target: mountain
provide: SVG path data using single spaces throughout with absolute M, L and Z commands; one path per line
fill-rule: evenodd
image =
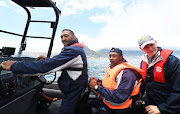
M 145 53 L 143 51 L 139 50 L 128 50 L 119 48 L 122 50 L 124 56 L 131 56 L 138 55 L 142 55 Z M 111 49 L 105 48 L 97 51 L 98 53 L 107 54 L 105 55 L 109 54 L 110 50 Z
M 89 58 L 94 57 L 92 58 L 99 57 L 107 57 L 107 55 L 105 54 L 94 51 L 88 48 L 88 45 L 87 47 L 84 43 L 80 43 L 84 46 L 84 50 L 86 54 L 87 58 Z
M 108 55 L 106 54 L 100 53 L 92 50 L 88 48 L 89 47 L 84 44 L 85 43 L 80 43 L 84 46 L 84 51 L 85 51 L 87 58 L 95 58 L 104 57 L 108 57 Z M 39 57 L 37 56 L 41 55 L 47 56 L 47 53 L 43 52 L 26 52 L 26 51 L 22 53 L 22 57 Z M 51 56 L 52 57 L 60 53 L 52 53 Z
M 110 49 L 106 48 L 103 48 L 103 49 L 96 51 L 99 53 L 105 54 L 109 54 Z

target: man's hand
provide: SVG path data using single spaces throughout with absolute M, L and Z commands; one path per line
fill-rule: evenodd
M 41 60 L 43 59 L 44 60 L 47 58 L 45 56 L 41 55 L 37 58 Z
M 94 86 L 97 85 L 97 80 L 95 79 L 90 79 L 89 86 L 91 89 L 94 89 Z
M 153 105 L 149 105 L 145 107 L 145 109 L 147 113 L 148 114 L 161 114 L 161 113 L 157 107 L 158 106 Z
M 99 80 L 94 77 L 91 77 L 89 81 L 94 80 L 98 81 Z
M 11 61 L 7 60 L 9 61 L 5 61 L 0 64 L 4 70 L 10 70 L 11 65 L 16 61 Z

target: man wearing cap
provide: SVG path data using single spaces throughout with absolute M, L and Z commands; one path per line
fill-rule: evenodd
M 172 50 L 162 49 L 161 47 L 157 47 L 157 41 L 155 41 L 152 37 L 148 35 L 143 35 L 138 41 L 141 50 L 145 52 L 145 55 L 142 56 L 141 68 L 144 70 L 144 74 L 142 76 L 143 80 L 144 80 L 141 86 L 142 88 L 142 93 L 146 93 L 144 95 L 145 105 L 146 105 L 145 109 L 148 114 L 161 114 L 159 113 L 166 114 L 179 114 L 180 112 L 180 60 L 176 57 L 172 55 Z
M 110 66 L 107 71 L 102 82 L 94 77 L 91 77 L 90 81 L 89 82 L 89 86 L 90 88 L 95 90 L 98 94 L 98 99 L 96 103 L 96 107 L 100 108 L 105 111 L 110 111 L 111 113 L 120 114 L 126 114 L 130 113 L 130 106 L 132 103 L 132 97 L 130 96 L 134 96 L 138 94 L 140 89 L 139 90 L 140 84 L 139 73 L 142 74 L 143 72 L 142 70 L 127 63 L 127 62 L 123 57 L 122 51 L 118 48 L 112 48 L 110 51 L 109 56 L 110 62 Z M 92 108 L 95 103 L 96 102 L 91 102 L 88 104 L 91 105 Z

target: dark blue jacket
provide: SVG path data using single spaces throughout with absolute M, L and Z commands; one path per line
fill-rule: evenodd
M 87 65 L 87 61 L 85 53 L 82 47 L 78 46 L 69 46 L 71 45 L 78 42 L 78 39 L 76 38 L 66 46 L 64 47 L 62 52 L 59 54 L 51 58 L 48 58 L 44 60 L 29 62 L 18 61 L 13 64 L 10 69 L 12 71 L 15 73 L 20 74 L 28 74 L 39 75 L 51 73 L 51 72 L 62 71 L 61 75 L 58 80 L 58 83 L 59 87 L 63 93 L 68 94 L 69 94 L 75 90 L 77 91 L 82 89 L 88 82 Z M 64 70 L 66 68 L 70 68 L 68 67 L 75 68 L 80 68 L 84 69 L 82 71 Z
M 145 101 L 146 105 L 156 105 L 162 114 L 179 114 L 180 112 L 180 60 L 176 57 L 172 55 L 170 55 L 164 65 L 165 79 L 165 84 L 159 82 L 151 81 L 145 81 L 144 84 L 142 82 L 142 92 L 144 87 L 144 91 L 146 91 Z M 153 78 L 153 74 L 155 62 L 154 65 L 147 69 L 147 75 L 151 77 L 152 80 Z M 159 51 L 163 51 L 162 50 L 159 46 Z M 157 59 L 156 57 L 153 59 Z M 141 65 L 142 67 L 142 64 Z

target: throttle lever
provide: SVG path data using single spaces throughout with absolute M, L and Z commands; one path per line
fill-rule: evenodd
M 41 58 L 36 58 L 35 61 L 39 61 L 40 59 Z

